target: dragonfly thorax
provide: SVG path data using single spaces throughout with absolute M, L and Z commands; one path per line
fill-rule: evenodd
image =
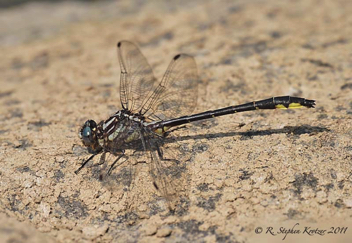
M 97 125 L 91 121 L 87 121 L 81 130 L 80 135 L 84 145 L 91 148 L 93 143 L 96 148 L 102 149 L 110 152 L 119 150 L 120 147 L 127 143 L 140 139 L 140 131 L 146 124 L 144 116 L 138 114 L 134 114 L 127 110 L 122 110 L 117 112 L 106 120 L 102 121 L 93 129 L 92 125 Z M 91 136 L 95 138 L 91 138 Z

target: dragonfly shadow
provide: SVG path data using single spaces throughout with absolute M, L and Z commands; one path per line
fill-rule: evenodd
M 197 140 L 198 139 L 211 139 L 228 137 L 241 136 L 241 139 L 249 139 L 255 136 L 266 136 L 276 134 L 286 134 L 295 136 L 296 135 L 308 134 L 313 135 L 323 132 L 329 132 L 330 130 L 324 127 L 304 125 L 305 126 L 287 126 L 283 128 L 279 129 L 256 130 L 254 130 L 243 132 L 229 132 L 209 134 L 192 135 L 188 136 L 166 138 L 164 143 L 170 143 L 184 141 L 193 139 Z

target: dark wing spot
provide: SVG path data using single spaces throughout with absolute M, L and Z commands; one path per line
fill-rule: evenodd
M 117 46 L 120 47 L 121 46 L 121 42 L 118 42 Z
M 177 60 L 181 55 L 182 54 L 180 54 L 176 55 L 173 59 L 173 60 Z

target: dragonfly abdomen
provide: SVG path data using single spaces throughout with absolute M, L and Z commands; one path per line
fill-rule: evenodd
M 216 117 L 235 113 L 247 111 L 263 109 L 288 109 L 305 107 L 310 108 L 314 108 L 315 102 L 314 100 L 310 100 L 303 98 L 287 96 L 283 96 L 279 97 L 274 97 L 267 99 L 247 103 L 235 106 L 232 106 L 220 109 L 200 113 L 189 116 L 180 117 L 178 118 L 165 121 L 152 125 L 154 129 L 162 128 L 166 127 L 168 128 L 181 125 L 187 123 Z

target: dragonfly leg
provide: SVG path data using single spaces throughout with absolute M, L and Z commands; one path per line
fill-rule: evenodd
M 164 158 L 162 150 L 159 145 L 156 145 L 156 150 L 160 159 L 160 160 L 164 161 L 168 161 L 173 162 L 177 164 L 179 164 L 179 161 L 176 159 L 172 159 Z
M 94 158 L 97 154 L 95 154 L 91 155 L 84 163 L 83 161 L 82 165 L 73 173 L 78 174 L 81 170 L 82 169 L 83 169 L 88 162 Z
M 124 156 L 125 156 L 125 152 L 124 150 L 120 151 L 122 152 L 115 160 L 111 165 L 107 173 L 106 172 L 106 176 L 108 176 L 112 173 L 111 172 L 115 166 L 118 161 Z M 118 165 L 120 165 L 124 162 L 126 161 L 123 161 L 123 162 Z

